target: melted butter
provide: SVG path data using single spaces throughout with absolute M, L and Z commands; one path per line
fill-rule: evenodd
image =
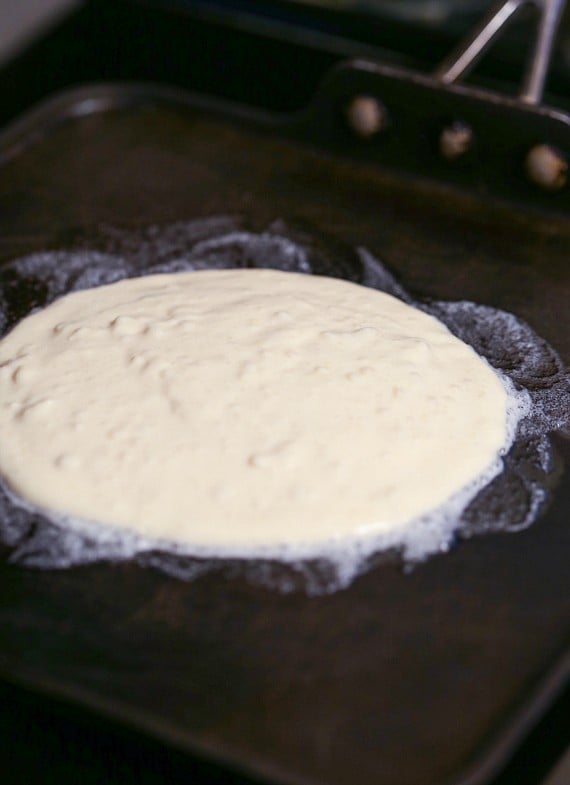
M 340 280 L 266 270 L 232 270 L 150 276 L 74 293 L 23 320 L 0 344 L 0 472 L 16 494 L 44 510 L 131 529 L 143 535 L 190 544 L 214 552 L 235 549 L 238 553 L 395 532 L 432 512 L 488 470 L 506 444 L 508 396 L 502 382 L 489 365 L 434 318 L 386 294 Z

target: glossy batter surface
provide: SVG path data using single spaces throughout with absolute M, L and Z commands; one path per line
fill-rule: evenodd
M 0 474 L 16 493 L 41 509 L 132 529 L 148 536 L 183 542 L 215 551 L 311 543 L 396 530 L 438 507 L 485 471 L 505 445 L 508 399 L 503 383 L 487 363 L 436 319 L 384 293 L 336 279 L 267 270 L 217 270 L 142 277 L 68 295 L 27 318 L 0 342 Z

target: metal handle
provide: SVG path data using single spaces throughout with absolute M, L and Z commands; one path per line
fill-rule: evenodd
M 541 102 L 552 51 L 558 26 L 567 0 L 541 0 L 542 12 L 534 47 L 527 68 L 520 95 L 522 101 L 529 104 L 537 104 Z
M 535 105 L 540 103 L 542 98 L 556 32 L 567 0 L 500 0 L 483 20 L 460 46 L 440 64 L 434 73 L 435 77 L 446 85 L 457 82 L 475 66 L 487 49 L 522 7 L 532 6 L 541 13 L 535 42 L 524 77 L 519 97 L 522 102 Z

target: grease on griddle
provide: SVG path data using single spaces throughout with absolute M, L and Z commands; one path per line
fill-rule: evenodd
M 410 544 L 375 553 L 355 546 L 343 559 L 325 559 L 291 562 L 194 559 L 182 553 L 162 551 L 153 544 L 111 529 L 98 530 L 96 537 L 89 525 L 62 529 L 0 489 L 0 537 L 12 548 L 11 561 L 40 568 L 58 568 L 97 561 L 135 558 L 140 563 L 150 565 L 187 580 L 213 570 L 247 575 L 250 580 L 286 591 L 298 588 L 314 595 L 344 587 L 356 576 L 379 562 L 395 560 L 409 564 L 450 547 L 453 540 L 495 531 L 517 531 L 534 523 L 548 502 L 556 472 L 548 432 L 569 429 L 570 380 L 554 350 L 527 325 L 509 313 L 468 302 L 416 302 L 377 259 L 364 248 L 353 250 L 307 229 L 290 229 L 281 220 L 261 231 L 251 231 L 238 219 L 224 216 L 162 227 L 146 227 L 133 231 L 108 226 L 82 241 L 76 250 L 44 253 L 18 259 L 4 267 L 0 297 L 0 323 L 3 333 L 35 308 L 46 305 L 67 292 L 97 286 L 132 276 L 206 268 L 263 267 L 341 277 L 383 290 L 437 317 L 503 374 L 514 389 L 527 392 L 533 402 L 529 414 L 520 421 L 513 446 L 502 460 L 502 471 L 464 508 L 453 510 L 444 526 L 429 529 L 429 521 L 419 521 L 425 545 L 419 550 Z M 426 532 L 434 532 L 430 542 L 426 544 Z

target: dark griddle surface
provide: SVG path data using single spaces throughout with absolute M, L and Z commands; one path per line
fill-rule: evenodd
M 356 581 L 349 590 L 311 600 L 300 594 L 285 595 L 215 575 L 188 584 L 128 563 L 42 573 L 0 562 L 1 671 L 20 682 L 73 699 L 190 750 L 280 783 L 439 785 L 449 782 L 485 782 L 520 738 L 531 716 L 537 718 L 562 684 L 570 621 L 568 557 L 570 486 L 565 475 L 547 515 L 528 531 L 513 535 L 480 537 L 406 575 L 394 566 L 383 566 Z M 567 316 L 569 230 L 566 223 L 482 205 L 453 193 L 397 181 L 361 164 L 343 162 L 185 107 L 150 100 L 138 106 L 74 120 L 39 139 L 2 168 L 0 180 L 0 261 L 48 247 L 64 247 L 78 229 L 90 231 L 100 223 L 131 225 L 170 222 L 223 213 L 244 213 L 257 229 L 278 218 L 296 221 L 353 245 L 365 244 L 390 266 L 410 290 L 425 296 L 471 299 L 512 311 L 527 321 L 569 361 L 570 343 Z M 569 457 L 568 443 L 559 442 L 560 450 Z

